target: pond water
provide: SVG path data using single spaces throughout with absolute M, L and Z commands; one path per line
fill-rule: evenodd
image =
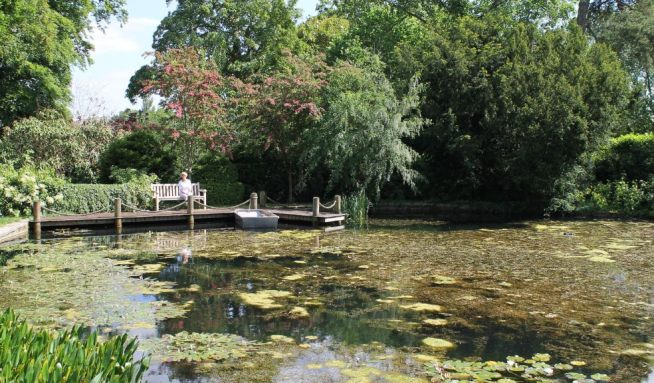
M 79 324 L 107 335 L 127 332 L 140 338 L 142 352 L 153 356 L 146 382 L 376 382 L 479 381 L 483 382 L 580 381 L 651 382 L 654 353 L 654 223 L 642 222 L 598 221 L 541 221 L 492 226 L 451 226 L 441 222 L 376 220 L 368 230 L 325 234 L 310 230 L 287 230 L 269 233 L 252 233 L 225 229 L 57 239 L 0 248 L 0 259 L 9 258 L 0 275 L 0 308 L 11 307 L 35 325 L 55 328 Z

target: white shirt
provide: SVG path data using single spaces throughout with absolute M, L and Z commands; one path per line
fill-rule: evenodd
M 181 199 L 185 199 L 189 196 L 193 194 L 192 188 L 192 184 L 189 178 L 183 181 L 181 179 L 178 183 L 179 196 Z

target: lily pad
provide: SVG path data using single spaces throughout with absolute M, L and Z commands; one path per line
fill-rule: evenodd
M 433 338 L 429 337 L 424 339 L 423 338 L 422 342 L 424 345 L 436 350 L 443 350 L 456 347 L 453 343 L 443 339 L 437 338 Z
M 404 309 L 420 312 L 441 312 L 443 308 L 439 305 L 430 304 L 424 303 L 415 303 L 413 304 L 403 305 L 399 306 Z

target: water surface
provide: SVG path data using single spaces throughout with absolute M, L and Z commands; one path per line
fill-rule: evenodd
M 424 361 L 453 359 L 471 361 L 505 360 L 507 356 L 549 353 L 553 362 L 582 361 L 581 373 L 606 373 L 616 382 L 640 382 L 647 379 L 654 350 L 652 345 L 654 297 L 654 224 L 645 222 L 591 221 L 526 222 L 493 226 L 450 226 L 438 221 L 376 221 L 369 230 L 334 233 L 289 230 L 273 233 L 251 233 L 229 230 L 207 230 L 61 239 L 0 248 L 10 259 L 0 274 L 0 308 L 12 307 L 37 326 L 62 327 L 78 323 L 108 334 L 127 332 L 142 338 L 142 349 L 154 355 L 148 382 L 199 382 L 218 381 L 303 382 L 426 381 Z M 453 348 L 438 350 L 423 345 L 425 337 L 451 341 Z M 189 352 L 193 342 L 217 345 L 230 352 L 210 354 L 200 346 Z M 170 354 L 172 340 L 183 351 Z

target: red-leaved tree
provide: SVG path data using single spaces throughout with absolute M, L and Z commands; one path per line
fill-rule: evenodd
M 273 73 L 265 75 L 257 74 L 248 79 L 250 90 L 242 95 L 244 117 L 241 125 L 247 129 L 244 135 L 250 139 L 250 147 L 265 151 L 274 150 L 281 160 L 288 183 L 288 199 L 290 203 L 293 199 L 294 187 L 301 181 L 300 177 L 303 172 L 303 161 L 309 148 L 302 143 L 320 118 L 323 111 L 320 100 L 321 90 L 326 83 L 327 65 L 318 58 L 304 60 L 286 51 L 284 55 L 285 66 Z
M 254 92 L 253 88 L 233 77 L 221 75 L 212 60 L 208 59 L 192 47 L 177 49 L 170 49 L 164 52 L 155 52 L 152 66 L 151 77 L 141 82 L 142 88 L 140 94 L 145 95 L 156 94 L 162 98 L 162 106 L 171 112 L 171 118 L 163 128 L 174 141 L 177 149 L 180 168 L 193 172 L 193 166 L 206 151 L 218 151 L 228 155 L 230 151 L 230 145 L 235 138 L 233 126 L 233 113 L 239 104 L 239 95 Z

